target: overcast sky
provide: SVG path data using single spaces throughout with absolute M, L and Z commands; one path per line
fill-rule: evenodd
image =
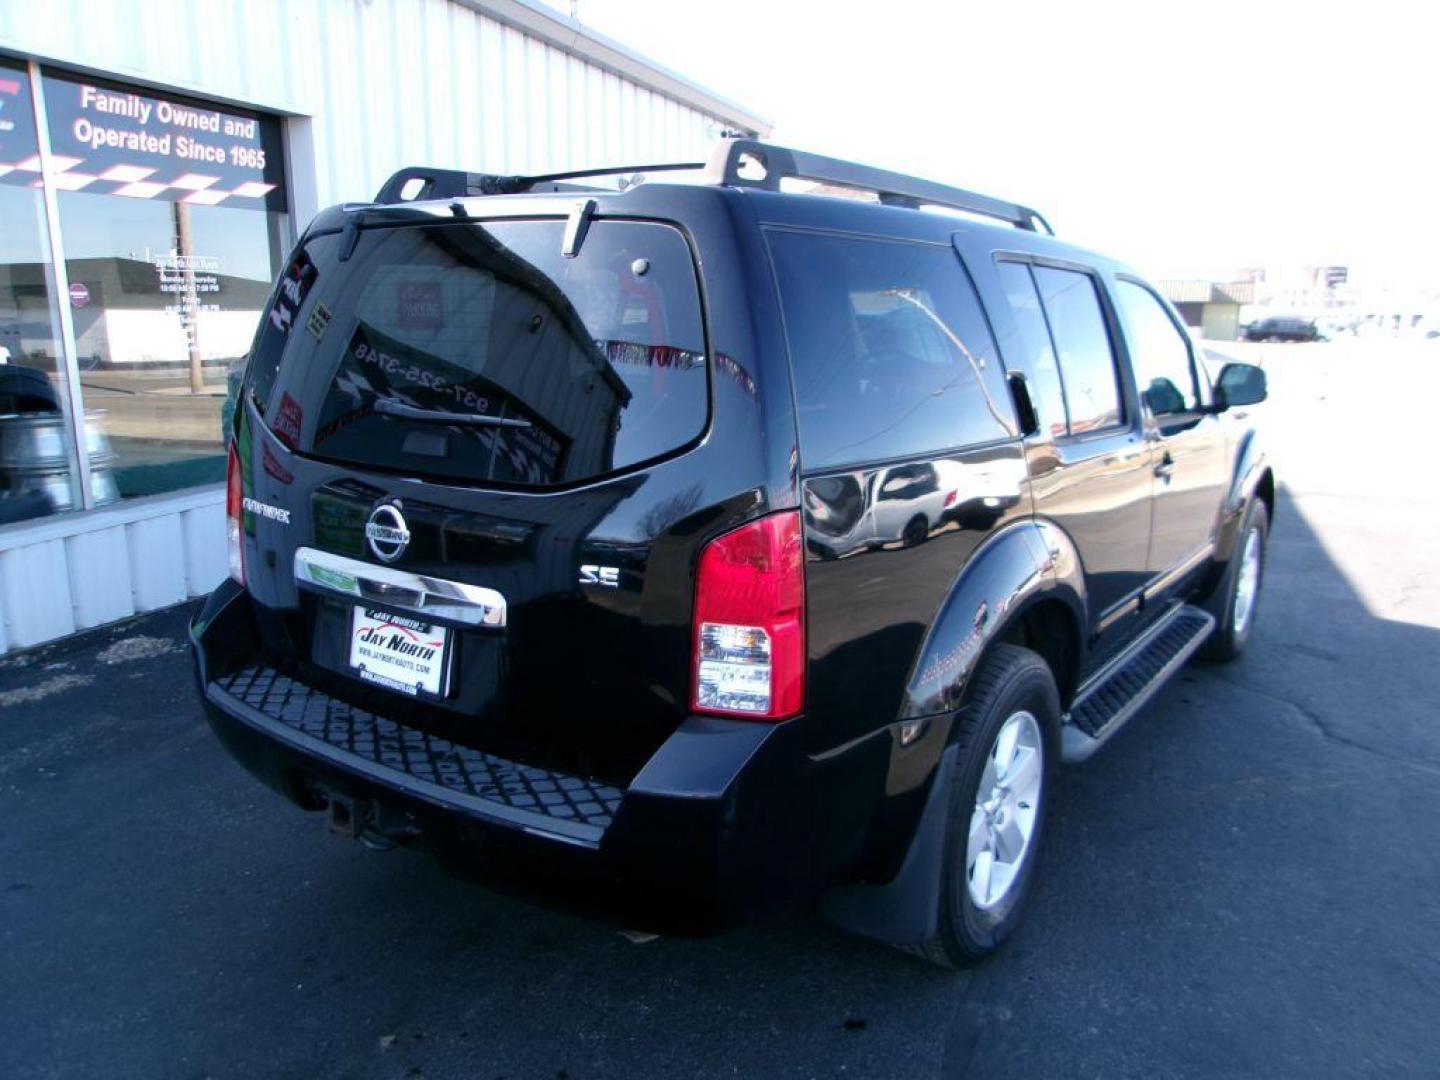
M 1281 3 L 1270 0 L 1197 0 L 1191 3 L 1004 0 L 982 3 L 881 0 L 866 3 L 766 0 L 579 0 L 580 21 L 773 121 L 775 141 L 898 169 L 1034 205 L 1049 217 L 1062 237 L 1106 251 L 1156 275 L 1222 274 L 1244 265 L 1341 263 L 1369 277 L 1430 278 L 1440 291 L 1440 229 L 1435 206 L 1440 180 L 1440 7 L 1431 0 Z

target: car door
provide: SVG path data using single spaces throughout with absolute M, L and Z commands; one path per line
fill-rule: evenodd
M 1211 549 L 1226 476 L 1225 444 L 1219 418 L 1205 407 L 1207 400 L 1191 340 L 1159 296 L 1140 280 L 1122 276 L 1113 281 L 1113 292 L 1143 412 L 1152 476 L 1151 526 L 1147 568 L 1157 579 L 1152 592 L 1173 586 L 1203 564 Z
M 1095 273 L 1083 268 L 1002 258 L 995 265 L 1005 296 L 998 325 L 1007 369 L 1023 373 L 1039 420 L 1039 432 L 1028 441 L 1027 452 L 1035 513 L 1063 528 L 1075 544 L 1083 564 L 1092 632 L 1123 639 L 1147 580 L 1151 482 L 1148 451 L 1113 346 L 1112 323 Z

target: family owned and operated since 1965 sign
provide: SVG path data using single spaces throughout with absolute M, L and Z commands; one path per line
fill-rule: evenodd
M 45 73 L 43 87 L 57 186 L 69 190 L 208 205 L 279 211 L 286 209 L 279 122 L 267 117 L 219 109 L 181 97 L 156 96 L 104 81 L 78 79 Z

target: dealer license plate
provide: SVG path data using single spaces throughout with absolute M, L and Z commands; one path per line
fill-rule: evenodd
M 444 627 L 374 609 L 357 607 L 353 612 L 349 664 L 360 678 L 387 688 L 412 695 L 424 692 L 438 696 L 445 693 L 448 632 Z

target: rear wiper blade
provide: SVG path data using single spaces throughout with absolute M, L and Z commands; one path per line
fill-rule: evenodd
M 379 398 L 374 403 L 374 411 L 383 415 L 426 423 L 521 428 L 530 428 L 533 424 L 529 420 L 470 413 L 460 413 L 423 409 L 387 398 Z

